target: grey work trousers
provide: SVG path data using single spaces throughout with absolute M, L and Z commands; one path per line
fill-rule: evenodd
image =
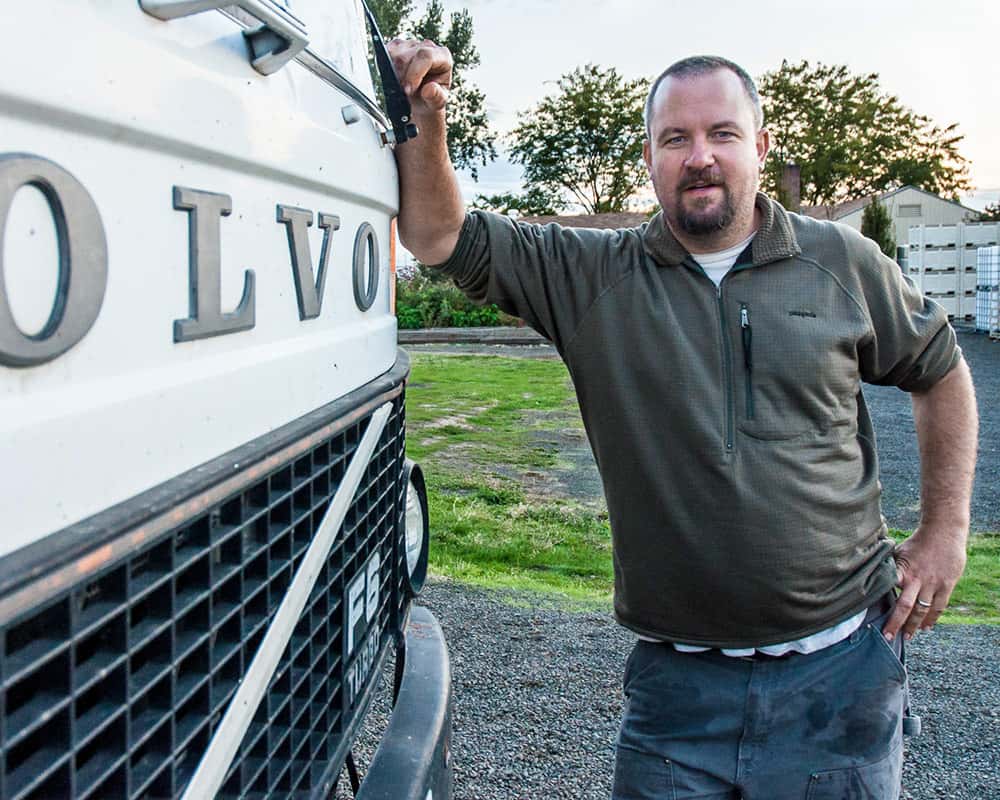
M 779 658 L 733 658 L 716 651 L 681 654 L 672 645 L 639 641 L 627 660 L 624 682 L 626 700 L 616 754 L 613 800 L 895 800 L 899 797 L 902 760 L 902 720 L 906 696 L 906 671 L 901 659 L 901 636 L 889 644 L 880 633 L 889 610 L 870 617 L 849 639 L 809 655 L 794 654 Z

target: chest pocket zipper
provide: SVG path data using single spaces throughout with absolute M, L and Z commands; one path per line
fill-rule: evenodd
M 746 400 L 746 417 L 751 421 L 754 417 L 754 409 L 752 385 L 752 372 L 753 368 L 752 351 L 752 328 L 750 322 L 748 307 L 745 303 L 740 305 L 740 318 L 741 336 L 745 368 Z

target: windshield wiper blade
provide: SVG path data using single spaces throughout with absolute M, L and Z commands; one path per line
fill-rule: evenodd
M 388 118 L 392 126 L 392 132 L 386 132 L 386 137 L 398 145 L 418 136 L 418 129 L 411 119 L 411 105 L 402 88 L 374 16 L 365 0 L 361 0 L 370 29 L 376 63 L 379 72 Z

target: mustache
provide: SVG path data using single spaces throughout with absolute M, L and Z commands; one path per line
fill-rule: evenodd
M 709 167 L 703 170 L 690 173 L 683 178 L 678 186 L 678 191 L 683 191 L 691 187 L 699 184 L 715 186 L 724 184 L 724 180 L 720 171 L 716 168 Z

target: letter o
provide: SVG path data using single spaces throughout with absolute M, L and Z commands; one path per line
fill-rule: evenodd
M 379 278 L 379 247 L 374 228 L 367 222 L 363 222 L 357 232 L 354 245 L 353 266 L 353 282 L 355 302 L 358 308 L 363 312 L 371 308 L 375 301 L 377 295 Z
M 68 172 L 53 162 L 30 154 L 15 153 L 0 155 L 0 365 L 22 367 L 39 365 L 54 359 L 78 343 L 92 327 L 101 309 L 107 285 L 108 255 L 104 228 L 96 205 L 84 186 Z M 27 335 L 17 325 L 9 303 L 5 278 L 2 238 L 15 194 L 23 186 L 33 186 L 41 191 L 48 202 L 56 227 L 59 256 L 57 292 L 51 313 L 42 330 L 36 335 Z

